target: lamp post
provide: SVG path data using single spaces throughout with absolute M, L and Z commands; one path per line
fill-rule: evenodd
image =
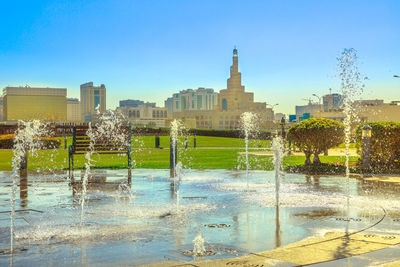
M 272 110 L 275 106 L 279 105 L 279 103 L 277 103 L 273 105 L 271 104 L 267 104 L 267 106 L 270 106 Z
M 394 78 L 400 78 L 400 76 L 398 75 L 393 75 Z
M 362 131 L 362 163 L 363 169 L 369 169 L 370 167 L 370 150 L 372 131 L 372 127 L 367 124 L 363 126 Z
M 281 122 L 281 133 L 282 139 L 286 140 L 285 139 L 286 135 L 285 130 L 285 117 L 282 117 Z

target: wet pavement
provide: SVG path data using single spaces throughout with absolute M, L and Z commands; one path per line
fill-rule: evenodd
M 55 265 L 60 266 L 83 265 L 177 265 L 189 263 L 198 266 L 236 265 L 291 266 L 313 264 L 320 266 L 361 266 L 373 264 L 395 264 L 400 258 L 400 202 L 398 198 L 400 187 L 395 182 L 385 187 L 374 180 L 349 179 L 350 197 L 347 202 L 346 189 L 346 178 L 338 176 L 308 176 L 296 174 L 286 174 L 281 178 L 280 207 L 275 207 L 274 172 L 254 171 L 250 172 L 248 187 L 244 171 L 214 170 L 186 170 L 178 187 L 173 187 L 169 175 L 169 170 L 136 170 L 129 176 L 127 170 L 96 170 L 89 179 L 83 226 L 80 226 L 80 185 L 81 171 L 75 171 L 73 181 L 65 172 L 51 173 L 30 172 L 19 182 L 16 213 L 15 252 L 10 256 L 10 212 L 11 172 L 0 172 L 0 265 L 8 265 L 12 259 L 14 265 Z M 200 230 L 205 240 L 206 250 L 213 252 L 196 259 L 184 253 L 193 249 L 192 241 Z

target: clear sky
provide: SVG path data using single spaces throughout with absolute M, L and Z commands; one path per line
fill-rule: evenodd
M 213 88 L 218 91 L 225 88 L 232 59 L 232 49 L 235 44 L 239 52 L 239 66 L 246 90 L 255 93 L 255 100 L 272 104 L 279 103 L 276 112 L 294 113 L 294 106 L 307 103 L 304 98 L 325 94 L 332 88 L 334 92 L 340 90 L 336 67 L 336 60 L 343 48 L 354 48 L 358 51 L 361 72 L 368 78 L 363 99 L 378 98 L 387 100 L 400 100 L 400 79 L 393 78 L 394 74 L 400 75 L 400 1 L 336 0 L 261 0 L 257 1 L 209 0 L 196 1 L 186 0 L 135 1 L 131 0 L 61 1 L 1 1 L 0 14 L 0 87 L 21 85 L 59 87 L 68 88 L 68 97 L 79 97 L 79 85 L 89 81 L 107 86 L 107 108 L 116 108 L 120 99 L 138 99 L 155 102 L 163 106 L 165 99 L 181 89 L 203 87 Z

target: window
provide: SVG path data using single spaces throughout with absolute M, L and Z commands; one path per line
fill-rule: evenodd
M 201 95 L 197 95 L 197 109 L 202 109 L 202 96 Z
M 228 105 L 227 101 L 228 100 L 224 99 L 222 101 L 222 110 L 223 110 L 227 111 Z
M 99 95 L 95 95 L 94 98 L 94 106 L 95 110 L 100 109 L 100 97 Z M 97 91 L 98 93 L 98 90 L 94 91 L 96 92 Z

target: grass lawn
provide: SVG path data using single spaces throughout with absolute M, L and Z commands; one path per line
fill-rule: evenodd
M 197 136 L 197 149 L 193 149 L 193 136 L 189 136 L 188 141 L 189 149 L 183 149 L 183 142 L 184 138 L 180 138 L 178 158 L 186 168 L 201 169 L 245 169 L 244 153 L 244 140 L 239 138 L 227 138 L 203 136 Z M 154 136 L 139 136 L 132 139 L 132 158 L 134 162 L 133 166 L 137 168 L 169 168 L 169 149 L 154 149 L 155 141 Z M 59 149 L 38 151 L 36 156 L 29 154 L 28 165 L 28 169 L 64 169 L 68 168 L 68 153 L 64 146 L 64 138 L 60 138 L 62 141 Z M 126 155 L 103 155 L 93 154 L 93 165 L 97 168 L 127 168 L 127 159 Z M 272 156 L 249 155 L 250 169 L 263 170 L 273 170 Z M 11 163 L 13 155 L 12 150 L 0 150 L 0 170 L 12 170 Z M 283 166 L 291 166 L 303 164 L 305 160 L 305 156 L 286 156 L 283 161 Z M 270 149 L 270 140 L 249 140 L 249 146 L 250 150 L 257 148 Z M 322 163 L 329 163 L 344 164 L 345 160 L 344 156 L 325 156 L 321 155 L 320 159 Z M 85 155 L 75 155 L 75 168 L 83 168 L 86 162 Z M 169 136 L 160 136 L 160 147 L 169 148 Z M 73 138 L 67 138 L 67 145 L 71 144 Z M 351 157 L 350 161 L 353 162 L 357 161 L 358 157 Z

